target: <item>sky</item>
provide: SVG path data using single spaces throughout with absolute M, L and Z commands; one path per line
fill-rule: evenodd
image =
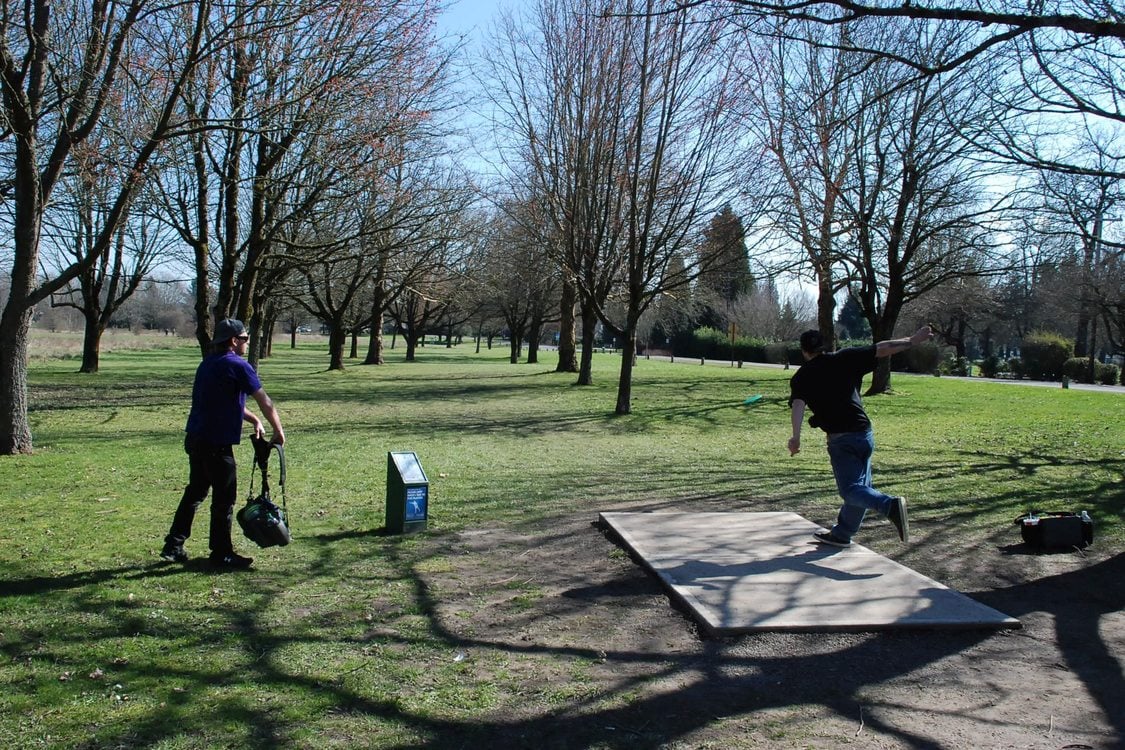
M 519 0 L 450 0 L 448 7 L 439 19 L 438 24 L 439 31 L 452 35 L 465 34 L 474 35 L 478 40 L 500 10 L 511 7 Z
M 530 7 L 535 0 L 450 0 L 446 10 L 438 19 L 438 35 L 454 38 L 465 34 L 465 55 L 471 56 L 477 53 L 481 42 L 500 13 L 522 7 Z M 463 123 L 473 135 L 469 137 L 471 144 L 461 155 L 462 161 L 486 181 L 495 173 L 498 157 L 488 139 L 488 125 L 480 115 L 467 111 Z M 815 300 L 816 286 L 810 283 L 786 277 L 775 279 L 783 298 L 796 294 L 811 295 L 810 299 Z M 466 80 L 471 87 L 478 80 L 470 75 Z
M 447 44 L 461 46 L 459 71 L 456 75 L 456 87 L 461 90 L 465 106 L 460 117 L 460 125 L 467 142 L 460 154 L 461 162 L 486 182 L 495 177 L 499 164 L 499 157 L 491 137 L 491 127 L 483 110 L 488 105 L 480 87 L 481 77 L 475 69 L 480 63 L 473 60 L 480 54 L 483 41 L 500 14 L 513 8 L 530 4 L 531 0 L 448 0 L 447 8 L 437 21 L 437 35 Z

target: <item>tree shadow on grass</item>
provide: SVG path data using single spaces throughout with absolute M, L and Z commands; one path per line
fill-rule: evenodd
M 609 620 L 664 594 L 657 583 L 637 567 L 583 571 L 575 545 L 596 549 L 607 543 L 595 529 L 576 534 L 572 523 L 546 522 L 534 528 L 512 528 L 512 537 L 535 537 L 536 572 L 563 585 L 559 596 L 547 598 L 531 610 L 512 610 L 497 629 L 476 635 L 450 613 L 444 586 L 419 569 L 430 557 L 457 553 L 455 534 L 412 539 L 429 550 L 420 556 L 377 531 L 320 533 L 301 540 L 313 558 L 299 572 L 256 578 L 253 595 L 236 603 L 182 604 L 186 613 L 210 623 L 187 629 L 174 622 L 156 627 L 140 611 L 121 618 L 104 617 L 102 630 L 62 622 L 52 638 L 111 641 L 144 632 L 155 650 L 208 651 L 215 639 L 236 636 L 246 659 L 235 658 L 224 669 L 176 665 L 193 659 L 163 659 L 120 666 L 125 685 L 146 684 L 167 694 L 159 707 L 135 709 L 129 722 L 113 721 L 79 748 L 144 748 L 175 738 L 191 738 L 258 749 L 303 746 L 304 727 L 281 702 L 295 698 L 319 708 L 299 721 L 324 722 L 323 730 L 345 744 L 390 747 L 662 748 L 704 730 L 722 718 L 795 710 L 857 723 L 868 692 L 980 645 L 995 635 L 983 631 L 787 636 L 796 647 L 780 653 L 753 639 L 706 641 L 687 652 L 609 648 L 600 636 L 557 646 L 518 635 L 539 623 L 582 619 L 596 606 L 610 606 Z M 541 664 L 600 663 L 615 676 L 590 694 L 576 696 L 559 705 L 509 713 L 436 711 L 411 706 L 425 685 L 402 684 L 402 694 L 390 698 L 351 683 L 346 672 L 331 677 L 293 657 L 294 650 L 354 651 L 355 669 L 367 669 L 362 650 L 401 647 L 404 660 L 418 647 L 501 654 L 505 660 L 525 658 Z M 1065 658 L 1104 709 L 1118 735 L 1125 734 L 1125 684 L 1107 671 L 1114 662 L 1099 634 L 1098 617 L 1122 608 L 1120 581 L 1125 560 L 1121 555 L 1093 569 L 973 595 L 992 606 L 1015 614 L 1046 610 L 1058 616 L 1059 637 Z M 315 587 L 322 577 L 340 576 L 339 561 L 359 554 L 358 544 L 370 544 L 412 592 L 412 608 L 426 621 L 426 633 L 412 634 L 391 627 L 374 635 L 360 635 L 327 619 L 279 626 L 269 604 L 293 585 Z M 182 574 L 180 566 L 137 565 L 16 581 L 16 596 L 73 590 L 75 611 L 110 611 L 98 588 L 114 580 Z M 942 742 L 876 715 L 862 716 L 871 731 L 910 747 L 939 748 Z M 488 549 L 497 559 L 510 560 L 525 542 L 500 536 Z M 391 741 L 369 734 L 373 725 L 413 738 Z M 465 690 L 475 689 L 472 670 L 464 673 Z M 1088 594 L 1106 591 L 1088 607 Z M 389 583 L 373 578 L 371 587 Z
M 308 559 L 297 569 L 247 574 L 255 584 L 244 599 L 200 605 L 185 599 L 169 624 L 156 623 L 142 611 L 117 612 L 102 601 L 104 585 L 146 577 L 171 578 L 192 570 L 164 564 L 137 565 L 4 581 L 0 598 L 70 592 L 75 620 L 58 622 L 49 642 L 113 642 L 143 634 L 157 654 L 170 649 L 207 652 L 218 638 L 236 638 L 242 656 L 225 668 L 187 667 L 165 657 L 120 666 L 121 682 L 150 685 L 164 696 L 162 707 L 138 708 L 127 723 L 111 720 L 84 747 L 142 748 L 184 736 L 255 748 L 301 746 L 302 722 L 313 720 L 353 745 L 365 744 L 371 726 L 386 726 L 415 739 L 370 742 L 387 747 L 659 748 L 704 731 L 719 718 L 798 710 L 853 722 L 871 692 L 997 638 L 992 632 L 893 633 L 785 638 L 798 646 L 776 653 L 753 639 L 704 642 L 687 652 L 607 647 L 604 641 L 619 624 L 608 620 L 606 632 L 561 645 L 519 635 L 546 623 L 579 620 L 601 606 L 623 615 L 664 593 L 640 568 L 609 575 L 584 571 L 581 566 L 606 554 L 575 556 L 575 544 L 605 545 L 599 534 L 575 532 L 573 524 L 546 519 L 533 526 L 508 525 L 480 554 L 508 563 L 528 548 L 540 554 L 534 572 L 557 583 L 560 594 L 508 613 L 502 627 L 480 633 L 466 627 L 448 608 L 449 583 L 426 569 L 428 560 L 448 561 L 453 578 L 462 564 L 450 534 L 389 538 L 383 529 L 319 532 L 295 539 Z M 351 682 L 345 672 L 332 678 L 291 658 L 294 652 L 353 652 L 354 669 L 367 669 L 364 648 L 400 649 L 404 661 L 428 650 L 466 650 L 527 659 L 542 666 L 603 664 L 614 676 L 558 705 L 499 712 L 434 711 L 411 705 L 426 685 L 406 684 L 395 698 Z M 1086 569 L 973 593 L 974 598 L 1015 617 L 1043 611 L 1055 618 L 1060 654 L 1105 713 L 1116 736 L 1125 736 L 1125 687 L 1099 623 L 1120 609 L 1124 558 L 1120 555 Z M 630 491 L 601 499 L 654 509 L 772 509 L 755 498 L 754 487 L 795 487 L 772 500 L 786 510 L 800 510 L 820 498 L 828 514 L 835 511 L 826 464 L 799 468 L 779 463 L 715 471 L 710 467 L 655 472 L 637 468 L 604 479 L 607 491 L 613 483 L 628 484 Z M 376 622 L 364 633 L 338 625 L 330 608 L 309 621 L 279 621 L 269 602 L 292 588 L 325 586 L 326 594 L 339 597 L 334 584 L 364 555 L 385 559 L 384 573 L 353 583 L 374 593 L 393 585 L 410 590 L 409 610 L 425 621 L 423 633 Z M 892 741 L 923 749 L 942 746 L 931 737 L 868 714 L 865 725 Z M 1071 457 L 1028 451 L 1016 457 L 1017 466 L 1072 466 Z M 538 502 L 548 505 L 575 499 L 574 478 L 561 475 L 547 484 L 558 489 Z M 979 471 L 1012 472 L 1011 456 L 974 455 Z M 923 508 L 928 514 L 966 519 L 971 514 L 953 499 Z M 321 708 L 294 720 L 280 703 L 292 697 Z M 927 556 L 957 555 L 962 549 L 956 539 L 927 548 Z M 923 481 L 932 466 L 896 472 L 892 481 Z M 29 645 L 7 641 L 3 649 L 12 661 L 27 656 Z M 91 628 L 78 614 L 102 613 L 101 628 Z M 995 492 L 995 502 L 1017 504 L 1027 500 Z M 485 689 L 466 671 L 463 690 Z M 1051 481 L 1034 490 L 1043 497 L 1059 488 Z M 438 669 L 423 657 L 419 670 Z M 500 584 L 483 593 L 504 594 Z M 504 488 L 518 499 L 519 487 Z
M 1121 672 L 1120 654 L 1107 645 L 1102 627 L 1104 618 L 1121 613 L 1125 608 L 1125 552 L 1092 565 L 1004 588 L 974 593 L 974 598 L 1017 617 L 1025 617 L 1033 613 L 1045 613 L 1051 616 L 1059 649 L 1069 669 L 1073 670 L 1103 710 L 1119 737 L 1125 737 L 1125 677 Z
M 158 562 L 76 572 L 57 576 L 34 576 L 23 578 L 0 578 L 0 599 L 21 596 L 35 596 L 53 592 L 80 589 L 92 586 L 97 586 L 114 581 L 127 581 L 145 578 L 160 578 L 177 576 L 205 566 L 205 561 L 193 561 L 190 567 L 162 562 Z
M 981 641 L 983 633 L 942 636 L 937 647 L 895 649 L 898 657 L 888 658 L 888 644 L 872 639 L 825 654 L 783 657 L 737 656 L 723 643 L 706 643 L 699 652 L 679 655 L 626 651 L 601 652 L 597 645 L 558 647 L 500 639 L 469 637 L 450 628 L 439 611 L 439 600 L 423 576 L 414 575 L 416 603 L 430 622 L 431 635 L 452 648 L 501 651 L 509 655 L 552 660 L 607 661 L 628 667 L 634 675 L 619 681 L 610 693 L 572 700 L 563 708 L 532 717 L 509 718 L 488 715 L 456 720 L 411 710 L 408 700 L 380 699 L 347 687 L 345 680 L 313 677 L 289 666 L 285 654 L 298 642 L 315 647 L 323 633 L 279 630 L 267 624 L 258 612 L 244 607 L 233 614 L 213 611 L 212 616 L 227 619 L 253 660 L 243 667 L 216 671 L 184 670 L 161 674 L 135 674 L 122 681 L 169 679 L 189 686 L 172 697 L 172 705 L 140 716 L 116 734 L 102 734 L 80 747 L 144 747 L 171 736 L 207 735 L 210 726 L 242 726 L 243 746 L 262 749 L 296 745 L 284 711 L 251 702 L 249 694 L 202 708 L 190 696 L 251 683 L 256 695 L 266 690 L 288 695 L 297 690 L 334 713 L 408 726 L 411 734 L 423 740 L 380 745 L 403 748 L 425 746 L 447 747 L 658 748 L 707 726 L 718 717 L 741 715 L 774 708 L 819 706 L 843 718 L 855 715 L 858 694 L 867 686 L 891 679 Z M 914 747 L 938 747 L 927 739 L 890 726 L 878 728 Z M 618 583 L 618 596 L 645 594 L 650 586 L 642 578 Z M 685 683 L 679 690 L 651 693 L 645 686 L 666 679 Z M 200 632 L 180 647 L 205 647 L 209 635 Z M 122 621 L 124 632 L 146 626 L 143 617 Z M 777 690 L 778 677 L 784 679 L 785 690 Z M 614 695 L 645 697 L 614 700 Z M 99 636 L 116 637 L 111 631 Z

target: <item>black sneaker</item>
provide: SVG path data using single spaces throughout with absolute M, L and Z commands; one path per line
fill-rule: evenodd
M 161 559 L 168 562 L 173 562 L 184 563 L 188 561 L 189 557 L 181 545 L 165 544 L 160 554 Z
M 210 564 L 215 568 L 233 570 L 242 570 L 250 568 L 253 562 L 253 558 L 241 556 L 233 552 L 223 555 L 216 555 L 212 554 L 209 559 Z
M 909 528 L 906 499 L 903 497 L 892 497 L 891 504 L 887 517 L 896 528 L 902 542 L 909 542 Z
M 832 546 L 843 548 L 851 546 L 852 542 L 836 536 L 830 532 L 819 532 L 814 534 L 814 538 L 820 543 Z

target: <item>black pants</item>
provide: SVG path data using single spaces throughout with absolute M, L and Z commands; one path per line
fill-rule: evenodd
M 209 535 L 209 547 L 213 557 L 225 556 L 233 551 L 231 535 L 233 513 L 237 492 L 237 469 L 231 446 L 214 446 L 198 440 L 189 435 L 185 439 L 185 451 L 189 457 L 189 480 L 175 514 L 171 528 L 164 542 L 169 545 L 180 546 L 190 537 L 195 513 L 210 491 L 211 495 L 211 511 Z

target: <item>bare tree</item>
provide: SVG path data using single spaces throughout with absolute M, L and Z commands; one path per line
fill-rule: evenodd
M 559 268 L 539 246 L 540 239 L 526 231 L 529 222 L 515 222 L 510 217 L 521 209 L 513 206 L 493 217 L 476 266 L 476 276 L 483 296 L 489 298 L 504 321 L 509 333 L 511 363 L 516 364 L 520 360 L 524 340 L 529 344 L 528 363 L 535 363 L 539 336 L 545 323 L 556 314 L 561 282 Z
M 505 95 L 500 104 L 520 141 L 512 148 L 522 161 L 514 176 L 527 179 L 521 194 L 535 196 L 559 241 L 554 247 L 561 265 L 576 284 L 583 313 L 584 347 L 580 383 L 589 362 L 595 318 L 619 339 L 623 348 L 615 413 L 629 414 L 637 331 L 642 315 L 660 295 L 687 285 L 701 272 L 700 257 L 690 254 L 705 218 L 721 206 L 733 174 L 732 123 L 725 105 L 730 81 L 718 23 L 704 16 L 657 16 L 655 3 L 624 0 L 593 13 L 580 4 L 541 2 L 537 18 L 540 41 L 510 33 L 507 57 L 497 66 Z
M 901 68 L 877 61 L 866 71 L 863 79 L 871 98 L 849 126 L 855 128 L 853 168 L 842 193 L 845 222 L 850 228 L 846 262 L 856 283 L 852 288 L 877 341 L 892 338 L 900 315 L 910 300 L 950 279 L 995 272 L 995 265 L 981 260 L 992 254 L 1000 203 L 988 199 L 985 180 L 992 171 L 978 159 L 979 153 L 961 134 L 979 129 L 987 119 L 976 104 L 975 87 L 965 73 L 903 81 Z M 900 29 L 882 28 L 874 31 L 875 37 L 895 36 L 925 58 L 927 48 L 939 53 L 953 43 L 941 32 L 911 36 Z M 881 393 L 890 387 L 889 359 L 880 361 L 868 392 Z
M 84 331 L 80 373 L 94 373 L 99 371 L 101 341 L 105 331 L 113 317 L 137 290 L 143 280 L 148 277 L 161 256 L 162 238 L 152 233 L 155 222 L 142 211 L 132 212 L 118 227 L 112 245 L 103 248 L 96 264 L 84 269 L 74 281 L 51 297 L 52 306 L 74 308 L 82 314 Z M 78 202 L 71 217 L 73 225 L 55 227 L 67 231 L 73 239 L 57 260 L 64 264 L 78 262 L 92 252 L 91 246 L 99 231 L 99 220 L 105 205 L 96 205 L 95 196 L 105 192 L 96 192 L 92 180 L 83 178 L 75 197 Z M 65 266 L 54 265 L 56 274 Z
M 751 150 L 766 153 L 781 179 L 748 181 L 749 199 L 763 202 L 770 216 L 770 230 L 782 238 L 782 247 L 795 247 L 800 255 L 783 263 L 766 262 L 773 274 L 809 270 L 817 286 L 817 324 L 830 349 L 835 345 L 835 295 L 850 282 L 838 245 L 841 236 L 849 231 L 841 205 L 842 189 L 854 165 L 856 129 L 848 127 L 865 104 L 864 58 L 846 49 L 849 29 L 836 30 L 801 21 L 783 21 L 759 32 L 769 40 L 768 46 L 760 46 L 758 34 L 744 33 L 743 43 L 758 54 L 747 54 L 741 76 L 740 114 L 753 136 Z M 780 258 L 793 257 L 782 251 Z
M 1119 274 L 1125 247 L 1122 242 L 1119 211 L 1125 199 L 1120 181 L 1102 174 L 1082 174 L 1042 172 L 1030 207 L 1041 220 L 1033 225 L 1039 233 L 1049 235 L 1075 250 L 1076 277 L 1071 296 L 1076 316 L 1074 334 L 1075 356 L 1089 356 L 1092 370 L 1097 347 L 1099 326 L 1115 348 L 1123 340 L 1117 311 L 1124 305 Z M 1088 162 L 1097 164 L 1106 157 L 1105 144 L 1092 140 L 1087 142 Z
M 51 305 L 75 308 L 83 315 L 84 333 L 80 373 L 95 373 L 99 369 L 101 339 L 112 317 L 137 289 L 140 283 L 166 255 L 170 237 L 161 231 L 162 223 L 154 219 L 147 176 L 121 214 L 112 214 L 113 200 L 136 139 L 142 136 L 134 131 L 146 121 L 143 114 L 134 110 L 144 102 L 134 91 L 114 97 L 107 104 L 103 128 L 73 148 L 69 166 L 62 176 L 43 222 L 43 265 L 49 275 L 59 276 L 70 265 L 84 266 L 76 279 L 63 290 L 52 295 Z M 96 263 L 86 266 L 82 261 L 95 253 L 94 244 L 107 230 L 105 222 L 112 219 L 118 222 L 112 243 L 101 247 Z M 152 164 L 159 164 L 163 149 L 154 154 Z
M 365 298 L 371 282 L 371 266 L 367 258 L 361 254 L 349 253 L 328 253 L 302 266 L 301 273 L 306 282 L 304 294 L 294 298 L 310 313 L 329 326 L 329 370 L 344 370 L 344 357 L 343 352 L 347 334 L 367 324 L 369 312 Z
M 464 252 L 452 257 L 443 252 L 449 242 L 462 246 L 469 228 L 468 212 L 473 199 L 468 183 L 457 170 L 443 166 L 435 159 L 416 156 L 388 166 L 378 184 L 373 186 L 364 204 L 370 229 L 361 240 L 369 246 L 369 261 L 372 266 L 372 292 L 370 296 L 370 332 L 365 364 L 382 364 L 384 360 L 382 332 L 385 316 L 404 294 L 419 287 L 425 280 L 444 275 L 443 264 L 453 260 L 460 262 Z
M 9 295 L 0 318 L 0 455 L 31 452 L 32 439 L 27 417 L 27 335 L 33 307 L 66 286 L 95 263 L 114 240 L 118 228 L 160 144 L 178 131 L 176 109 L 185 80 L 190 77 L 202 54 L 208 2 L 152 4 L 139 0 L 123 3 L 96 1 L 89 3 L 33 0 L 18 7 L 6 4 L 0 18 L 0 90 L 5 140 L 13 144 L 9 153 L 6 195 L 10 195 L 13 257 Z M 120 180 L 100 230 L 85 256 L 48 278 L 40 275 L 40 247 L 44 217 L 53 193 L 77 145 L 88 141 L 103 125 L 107 104 L 116 96 L 136 96 L 136 120 L 128 159 L 121 165 Z
M 573 312 L 575 297 L 580 309 L 582 340 L 577 383 L 584 385 L 592 383 L 593 338 L 598 327 L 597 309 L 614 289 L 622 262 L 617 230 L 619 202 L 614 183 L 624 164 L 621 124 L 626 121 L 624 90 L 627 61 L 620 51 L 625 47 L 624 25 L 595 13 L 578 0 L 542 0 L 535 5 L 533 16 L 522 23 L 504 18 L 495 54 L 488 58 L 496 84 L 493 88 L 498 132 L 509 135 L 500 145 L 507 157 L 512 196 L 532 202 L 538 208 L 514 219 L 535 219 L 541 226 L 528 229 L 552 240 L 543 246 L 563 271 L 565 287 L 560 310 L 564 320 Z
M 994 323 L 999 312 L 999 299 L 992 279 L 984 275 L 954 278 L 919 296 L 911 308 L 911 313 L 921 320 L 927 320 L 933 327 L 938 339 L 942 344 L 953 347 L 955 356 L 960 358 L 969 356 L 974 337 L 985 356 L 992 354 L 992 341 L 994 333 Z
M 437 8 L 427 0 L 350 0 L 330 6 L 312 0 L 293 3 L 244 0 L 225 7 L 218 20 L 231 30 L 232 40 L 217 63 L 200 71 L 184 107 L 208 126 L 183 143 L 183 154 L 164 181 L 169 220 L 193 250 L 200 343 L 206 345 L 211 317 L 235 316 L 252 322 L 260 315 L 259 302 L 270 296 L 258 286 L 266 272 L 273 278 L 285 277 L 276 271 L 285 266 L 286 238 L 310 236 L 303 226 L 322 198 L 336 194 L 390 149 L 403 130 L 417 127 L 433 103 L 424 99 L 441 77 L 444 56 L 434 55 L 430 21 Z
M 398 297 L 388 311 L 398 330 L 403 336 L 406 345 L 405 358 L 407 362 L 416 361 L 417 348 L 427 333 L 438 329 L 438 324 L 455 301 L 455 297 L 464 279 L 453 274 L 445 273 L 441 268 L 418 279 Z
M 847 39 L 839 47 L 905 66 L 919 77 L 938 75 L 972 64 L 987 68 L 991 74 L 978 93 L 994 102 L 991 127 L 976 132 L 977 144 L 1008 160 L 1048 170 L 1125 176 L 1125 152 L 1117 151 L 1111 163 L 1093 164 L 1069 149 L 1070 135 L 1098 122 L 1115 128 L 1125 121 L 1125 85 L 1116 73 L 1125 39 L 1125 8 L 1118 2 L 1077 1 L 1054 9 L 1036 0 L 1006 0 L 882 3 L 859 0 L 817 0 L 793 3 L 782 0 L 674 0 L 663 7 L 667 13 L 704 4 L 719 8 L 733 21 L 748 27 L 770 26 L 781 18 L 834 27 L 852 27 L 866 23 L 913 23 L 916 29 L 941 28 L 960 41 L 937 54 L 920 55 L 887 41 Z

